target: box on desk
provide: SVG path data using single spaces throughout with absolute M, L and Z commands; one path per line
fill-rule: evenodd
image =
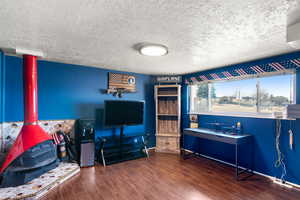
M 198 123 L 195 122 L 191 122 L 190 124 L 190 128 L 198 128 Z

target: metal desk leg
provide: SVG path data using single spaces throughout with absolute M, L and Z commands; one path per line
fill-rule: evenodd
M 235 160 L 236 174 L 236 180 L 238 180 L 239 173 L 239 169 L 238 166 L 239 168 L 238 163 L 238 144 L 235 144 Z
M 184 161 L 186 159 L 185 155 L 185 151 L 182 147 L 180 154 L 181 152 L 181 157 Z
M 149 155 L 148 150 L 146 146 L 144 136 L 142 136 L 142 140 L 144 148 L 145 154 L 146 152 L 146 155 L 149 159 Z
M 101 154 L 97 156 L 101 156 L 103 166 L 105 167 L 106 165 L 106 163 L 104 155 L 104 147 L 106 140 L 104 137 L 101 142 L 100 148 L 100 152 L 99 153 Z M 100 157 L 99 160 L 98 162 L 100 162 Z
M 254 172 L 253 174 L 254 164 L 254 143 L 252 139 L 251 141 L 251 173 L 253 176 Z
M 253 171 L 253 166 L 254 148 L 252 144 L 251 147 L 252 145 L 251 149 L 251 152 L 249 153 L 253 154 L 251 156 L 251 166 L 249 166 L 249 162 L 246 168 L 241 170 L 239 169 L 238 150 L 238 144 L 235 144 L 235 160 L 236 176 L 236 180 L 242 180 L 239 177 L 241 174 L 246 172 L 251 173 L 249 176 L 242 178 L 243 179 L 247 178 L 253 175 L 254 174 Z
M 184 155 L 185 151 L 184 153 L 184 135 L 182 135 L 182 147 L 179 149 L 181 149 L 180 154 L 181 152 L 181 157 L 184 159 L 185 156 Z
M 182 136 L 182 145 L 181 152 L 181 156 L 183 159 L 184 161 L 186 158 L 186 153 L 184 147 L 184 133 Z
M 102 147 L 101 152 L 102 161 L 104 168 L 106 165 L 106 164 L 104 156 L 103 148 Z

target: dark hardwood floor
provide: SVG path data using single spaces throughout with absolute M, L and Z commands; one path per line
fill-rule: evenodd
M 80 174 L 60 186 L 56 188 L 42 199 L 81 200 L 101 199 L 110 200 L 176 200 L 300 200 L 300 191 L 279 186 L 273 183 L 269 179 L 255 175 L 244 181 L 236 181 L 234 175 L 234 168 L 203 158 L 192 158 L 185 161 L 181 160 L 178 155 L 153 153 L 149 159 L 145 158 L 121 163 L 108 166 L 105 168 L 101 165 L 91 168 L 82 168 Z

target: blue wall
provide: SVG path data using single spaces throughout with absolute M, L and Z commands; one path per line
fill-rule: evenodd
M 38 82 L 39 120 L 46 120 L 72 119 L 85 118 L 96 118 L 100 124 L 103 112 L 104 100 L 119 99 L 111 95 L 104 94 L 100 91 L 107 88 L 108 77 L 108 73 L 113 71 L 107 70 L 97 68 L 52 62 L 42 61 L 38 61 Z M 5 56 L 6 65 L 5 82 L 5 111 L 4 122 L 23 121 L 23 92 L 22 69 L 22 59 L 15 57 Z M 153 146 L 155 141 L 154 133 L 155 125 L 154 116 L 153 77 L 145 75 L 130 73 L 136 76 L 137 88 L 137 93 L 125 94 L 122 100 L 143 100 L 146 102 L 145 125 L 125 127 L 125 133 L 143 132 L 152 133 L 151 146 Z M 96 135 L 108 135 L 112 133 L 112 129 L 104 129 L 98 123 Z
M 266 119 L 243 117 L 217 116 L 208 115 L 198 115 L 200 127 L 204 127 L 209 128 L 207 123 L 212 122 L 219 122 L 231 125 L 241 122 L 242 124 L 244 133 L 252 134 L 254 137 L 254 170 L 268 175 L 280 177 L 281 173 L 281 169 L 274 168 L 274 163 L 276 159 L 275 142 L 275 119 Z M 298 184 L 300 184 L 300 125 L 299 120 L 293 121 L 290 124 L 290 121 L 282 120 L 282 128 L 281 149 L 285 156 L 285 161 L 287 168 L 287 175 L 286 179 L 291 182 Z M 187 136 L 185 139 L 185 148 L 218 159 L 228 162 L 234 163 L 234 147 L 230 145 L 201 139 L 197 139 Z M 183 85 L 183 96 L 182 100 L 183 118 L 183 128 L 188 127 L 189 123 L 188 113 L 189 111 L 188 87 Z M 251 64 L 266 62 L 270 60 L 286 59 L 286 58 L 298 56 L 300 59 L 300 52 L 281 56 L 279 56 L 252 62 Z M 246 146 L 242 149 L 240 158 L 242 166 L 247 166 L 248 162 L 249 154 L 248 154 L 250 146 Z M 294 133 L 295 147 L 293 151 L 289 150 L 289 144 L 288 131 L 291 126 Z M 300 73 L 298 70 L 296 77 L 297 77 L 296 81 L 297 103 L 300 104 Z M 203 73 L 212 73 L 225 69 L 223 68 L 219 69 L 213 70 Z M 187 78 L 199 74 L 197 73 L 187 75 L 183 78 Z
M 2 103 L 3 99 L 3 91 L 2 91 L 4 87 L 3 80 L 3 68 L 2 59 L 3 61 L 2 56 L 4 54 L 0 51 L 0 123 L 2 123 L 3 119 L 2 120 L 3 116 L 3 101 Z M 1 134 L 0 132 L 0 136 L 1 138 Z
M 107 74 L 109 70 L 43 61 L 39 61 L 38 75 L 39 77 L 39 120 L 46 120 L 70 119 L 85 118 L 100 118 L 104 100 L 117 99 L 111 95 L 103 94 L 99 90 L 107 88 Z M 259 172 L 273 176 L 279 176 L 281 172 L 273 166 L 276 158 L 274 133 L 275 135 L 275 120 L 239 117 L 200 115 L 199 120 L 200 126 L 205 127 L 207 122 L 213 122 L 217 121 L 229 124 L 233 124 L 240 120 L 246 133 L 253 134 L 254 138 L 255 150 L 254 169 Z M 0 95 L 5 95 L 5 111 L 3 121 L 9 122 L 23 120 L 23 102 L 22 61 L 20 58 L 7 56 L 3 57 L 0 52 L 0 58 L 1 73 L 5 72 L 4 78 L 6 82 L 0 87 L 6 90 Z M 134 74 L 137 79 L 137 93 L 125 94 L 122 99 L 129 100 L 146 100 L 146 118 L 144 126 L 134 126 L 126 128 L 125 131 L 129 133 L 144 131 L 152 133 L 151 146 L 155 145 L 155 123 L 153 89 L 153 77 L 139 74 Z M 290 125 L 287 121 L 283 121 L 282 138 L 282 150 L 286 157 L 285 162 L 286 162 L 288 171 L 287 180 L 295 183 L 300 184 L 300 124 L 298 120 L 291 123 L 295 134 L 295 148 L 293 152 L 288 149 L 288 138 L 287 131 Z M 186 148 L 229 162 L 233 162 L 234 150 L 232 146 L 216 142 L 191 138 L 187 138 Z M 188 127 L 188 98 L 187 87 L 183 86 L 182 102 L 183 116 L 183 127 Z M 105 129 L 100 126 L 97 129 L 97 135 L 107 135 L 112 133 L 112 129 Z M 297 102 L 300 103 L 300 71 L 297 74 Z M 242 163 L 246 165 L 246 156 L 243 156 Z M 243 153 L 247 154 L 247 149 L 242 149 Z M 1 64 L 5 61 L 5 66 Z
M 4 101 L 5 85 L 4 83 L 5 79 L 5 58 L 4 54 L 0 51 L 0 123 L 4 122 L 3 121 L 4 115 Z

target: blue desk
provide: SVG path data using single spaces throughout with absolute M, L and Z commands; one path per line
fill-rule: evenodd
M 253 166 L 253 140 L 252 135 L 244 134 L 240 135 L 236 135 L 232 133 L 225 133 L 220 131 L 216 131 L 211 129 L 199 128 L 187 128 L 183 130 L 183 146 L 184 144 L 184 135 L 194 136 L 194 137 L 206 139 L 225 143 L 235 145 L 235 161 L 236 175 L 236 179 L 239 180 L 239 175 L 247 171 L 253 173 L 252 164 Z M 239 170 L 239 166 L 238 157 L 239 156 L 238 151 L 240 146 L 247 143 L 251 144 L 251 157 L 250 155 L 251 161 L 251 169 L 248 168 L 244 170 Z M 182 151 L 183 160 L 187 158 L 186 152 Z

